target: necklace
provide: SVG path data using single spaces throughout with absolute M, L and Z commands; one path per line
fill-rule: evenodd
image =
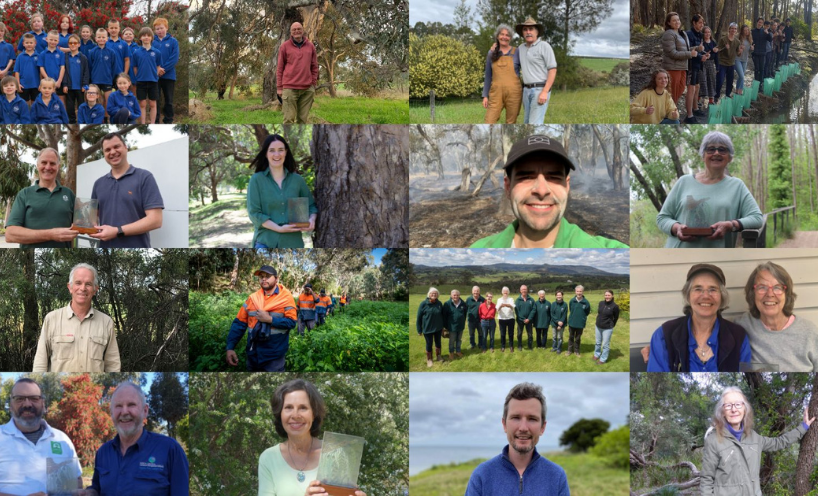
M 303 483 L 305 481 L 306 477 L 304 473 L 304 469 L 300 469 L 296 465 L 295 467 L 298 471 L 297 475 L 297 479 L 299 483 Z M 311 451 L 313 443 L 313 439 L 311 438 L 310 448 L 307 453 L 305 460 L 304 468 L 306 468 L 309 459 L 309 455 Z M 289 440 L 287 443 L 287 448 L 288 454 L 295 466 L 295 460 L 292 456 L 289 449 Z

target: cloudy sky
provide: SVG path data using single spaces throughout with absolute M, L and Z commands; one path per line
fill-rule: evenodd
M 508 442 L 501 423 L 505 395 L 515 384 L 528 381 L 542 386 L 547 406 L 546 429 L 537 446 L 553 449 L 558 446 L 560 435 L 579 419 L 601 418 L 608 421 L 613 429 L 626 423 L 629 406 L 628 373 L 460 373 L 410 373 L 410 447 L 430 446 L 475 447 L 496 446 L 498 452 Z
M 629 58 L 629 25 L 630 5 L 627 0 L 613 0 L 611 17 L 603 21 L 595 31 L 570 38 L 575 42 L 574 55 L 616 58 Z M 453 23 L 453 11 L 461 0 L 410 0 L 410 25 L 412 26 L 417 22 L 429 22 L 438 21 L 444 24 Z M 472 13 L 476 12 L 477 0 L 467 0 L 467 4 L 471 7 Z
M 429 266 L 472 265 L 488 265 L 500 263 L 530 264 L 535 263 L 591 266 L 610 273 L 623 274 L 629 274 L 629 250 L 625 249 L 616 250 L 610 249 L 410 249 L 410 263 Z

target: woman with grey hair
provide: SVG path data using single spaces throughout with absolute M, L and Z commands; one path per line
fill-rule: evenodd
M 416 325 L 418 336 L 422 335 L 426 341 L 426 351 L 427 367 L 432 367 L 432 344 L 434 344 L 436 353 L 437 360 L 441 362 L 441 347 L 442 331 L 444 327 L 444 315 L 443 306 L 439 299 L 439 292 L 435 287 L 430 287 L 426 299 L 422 301 L 418 309 L 416 320 Z
M 818 371 L 818 327 L 810 321 L 794 315 L 793 310 L 796 298 L 792 278 L 782 266 L 769 261 L 758 265 L 750 275 L 745 286 L 745 297 L 749 311 L 738 318 L 735 322 L 745 328 L 750 338 L 751 348 L 755 362 L 770 366 L 772 372 L 803 372 Z
M 727 387 L 722 393 L 716 405 L 712 419 L 712 426 L 705 436 L 700 488 L 702 495 L 761 495 L 760 481 L 761 453 L 767 451 L 776 451 L 781 450 L 799 441 L 809 428 L 815 417 L 809 418 L 808 409 L 804 409 L 803 422 L 798 427 L 775 438 L 770 438 L 759 435 L 753 428 L 753 410 L 747 398 L 738 387 Z
M 653 334 L 649 347 L 648 372 L 737 372 L 741 363 L 750 363 L 752 359 L 749 341 L 744 328 L 723 318 L 721 312 L 728 307 L 729 300 L 724 273 L 719 267 L 709 264 L 696 264 L 691 267 L 682 290 L 684 316 L 664 323 Z
M 522 101 L 522 87 L 520 81 L 520 59 L 516 47 L 509 45 L 513 35 L 512 27 L 500 23 L 494 34 L 495 44 L 486 56 L 483 91 L 483 107 L 487 109 L 484 122 L 488 124 L 498 124 L 503 108 L 506 112 L 506 124 L 516 123 Z
M 721 94 L 721 90 L 722 82 L 726 79 L 725 97 L 731 97 L 733 86 L 733 82 L 736 58 L 740 56 L 743 52 L 743 46 L 738 36 L 738 25 L 734 22 L 728 26 L 728 33 L 721 38 L 716 49 L 719 55 L 719 70 L 717 78 L 715 99 L 717 102 Z
M 755 200 L 743 181 L 727 174 L 727 169 L 735 153 L 731 138 L 722 132 L 712 131 L 703 137 L 699 151 L 706 169 L 680 177 L 673 186 L 657 217 L 657 227 L 668 236 L 665 248 L 735 248 L 738 231 L 760 228 L 762 224 L 762 214 Z

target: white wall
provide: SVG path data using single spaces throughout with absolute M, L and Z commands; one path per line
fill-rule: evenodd
M 189 236 L 188 225 L 189 218 L 188 207 L 188 136 L 178 139 L 127 152 L 130 165 L 150 171 L 156 180 L 164 203 L 163 224 L 161 228 L 150 233 L 151 245 L 156 248 L 187 248 Z M 104 159 L 77 166 L 77 197 L 90 198 L 94 182 L 99 178 L 110 172 L 110 167 Z M 154 126 L 152 132 L 161 132 L 161 126 Z M 81 246 L 88 246 L 87 242 L 80 242 Z
M 797 315 L 818 324 L 818 252 L 813 249 L 632 249 L 630 258 L 631 270 L 631 309 L 630 336 L 631 346 L 641 346 L 648 343 L 652 334 L 663 322 L 682 315 L 683 302 L 681 292 L 688 271 L 695 263 L 712 263 L 724 271 L 730 298 L 729 308 L 722 313 L 728 320 L 748 310 L 744 294 L 744 287 L 750 274 L 760 262 L 772 261 L 784 267 L 793 279 L 794 290 L 797 295 L 794 311 Z

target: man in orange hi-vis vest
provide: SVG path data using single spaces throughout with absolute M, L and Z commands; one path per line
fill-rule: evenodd
M 345 307 L 349 302 L 348 296 L 347 295 L 345 291 L 341 296 L 340 301 L 340 308 L 342 314 L 343 312 Z
M 316 306 L 319 302 L 319 298 L 312 290 L 311 284 L 306 283 L 298 299 L 298 333 L 303 336 L 305 327 L 310 330 L 314 329 L 316 325 Z
M 234 350 L 249 326 L 249 330 L 246 347 L 248 371 L 258 371 L 281 372 L 285 371 L 285 356 L 289 346 L 289 331 L 296 326 L 297 314 L 292 293 L 278 282 L 276 270 L 270 266 L 264 265 L 254 273 L 259 279 L 261 289 L 250 295 L 239 311 L 231 326 L 227 341 L 226 359 L 229 366 L 238 366 L 238 356 Z
M 320 289 L 319 303 L 316 303 L 317 325 L 319 326 L 324 324 L 326 320 L 328 310 L 332 303 L 330 297 L 326 295 L 325 289 Z

